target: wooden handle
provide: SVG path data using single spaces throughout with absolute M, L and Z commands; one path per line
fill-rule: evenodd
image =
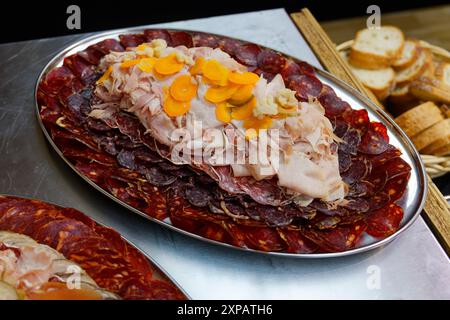
M 336 49 L 336 45 L 332 42 L 328 36 L 308 9 L 304 8 L 300 12 L 292 13 L 291 17 L 308 43 L 319 59 L 321 63 L 328 71 L 349 84 L 368 97 L 373 101 L 381 108 L 383 107 L 370 90 L 364 87 L 351 71 Z M 425 204 L 423 216 L 439 240 L 448 255 L 450 255 L 450 212 L 449 207 L 441 192 L 438 189 L 429 176 L 427 177 L 428 187 L 427 198 Z

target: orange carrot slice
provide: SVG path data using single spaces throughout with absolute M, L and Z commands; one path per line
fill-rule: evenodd
M 170 75 L 178 72 L 183 68 L 184 64 L 179 62 L 178 61 L 175 53 L 173 53 L 169 55 L 158 59 L 155 64 L 154 67 L 157 72 L 162 75 Z
M 189 70 L 189 71 L 191 74 L 192 75 L 197 75 L 202 74 L 203 67 L 206 61 L 205 60 L 203 57 L 198 57 L 200 58 L 196 59 L 195 63 Z
M 120 67 L 125 69 L 135 65 L 139 63 L 140 61 L 140 59 L 133 59 L 131 60 L 126 60 L 121 63 Z
M 241 85 L 250 85 L 254 84 L 260 79 L 258 75 L 254 73 L 250 72 L 246 72 L 242 73 L 233 72 L 229 74 L 228 79 L 230 82 Z
M 222 65 L 217 61 L 213 59 L 206 61 L 203 67 L 203 73 L 204 77 L 205 77 L 212 81 L 225 82 L 227 79 L 229 72 L 229 70 Z
M 163 108 L 167 115 L 171 117 L 175 117 L 183 115 L 189 111 L 190 107 L 190 102 L 181 102 L 174 99 L 169 95 L 164 101 L 164 103 Z
M 220 121 L 224 122 L 225 123 L 229 123 L 231 120 L 231 108 L 230 108 L 228 103 L 224 102 L 223 102 L 216 104 L 216 111 L 215 109 L 216 118 Z
M 179 101 L 184 102 L 189 101 L 196 95 L 197 91 L 197 85 L 192 77 L 188 75 L 181 75 L 175 79 L 171 85 L 170 89 L 170 93 L 173 98 Z
M 250 101 L 243 105 L 232 109 L 232 113 L 231 115 L 233 119 L 238 120 L 245 120 L 251 118 L 253 115 L 253 109 L 255 108 L 256 104 L 256 99 L 254 96 Z
M 226 101 L 227 100 L 237 91 L 238 87 L 239 86 L 231 85 L 233 86 L 215 87 L 209 87 L 205 94 L 205 99 L 213 103 L 217 103 Z
M 241 85 L 243 86 L 239 86 L 237 91 L 230 97 L 229 103 L 238 106 L 242 105 L 249 101 L 252 98 L 253 94 L 253 90 L 254 86 L 252 85 Z

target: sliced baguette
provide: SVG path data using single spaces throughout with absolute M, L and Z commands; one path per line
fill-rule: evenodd
M 437 156 L 445 156 L 449 154 L 450 154 L 450 144 L 447 145 L 442 147 L 434 151 L 433 154 Z
M 443 61 L 439 62 L 438 61 L 435 71 L 435 75 L 436 79 L 440 81 L 442 86 L 445 86 L 450 88 L 450 63 L 442 62 Z
M 439 108 L 432 102 L 427 102 L 413 108 L 402 114 L 399 117 L 395 118 L 396 123 L 398 124 L 409 137 L 412 137 L 424 130 L 441 121 L 444 119 Z
M 364 86 L 371 90 L 374 93 L 378 100 L 382 101 L 387 98 L 394 86 L 395 71 L 391 68 L 387 68 L 375 70 L 365 69 L 355 67 L 350 64 L 348 65 L 357 78 L 362 82 Z M 340 54 L 344 60 L 348 62 L 349 56 L 348 52 L 341 52 Z
M 432 60 L 432 55 L 430 51 L 426 49 L 420 49 L 419 57 L 415 60 L 413 64 L 407 68 L 399 70 L 398 71 L 395 78 L 396 83 L 401 86 L 405 85 L 411 82 L 420 77 L 424 73 L 431 68 L 433 63 Z
M 450 90 L 442 85 L 441 81 L 427 77 L 420 77 L 420 78 L 410 83 L 410 91 L 413 95 L 422 100 L 425 100 L 437 102 L 442 102 L 450 105 Z
M 412 141 L 416 147 L 420 151 L 426 147 L 433 143 L 437 140 L 450 134 L 450 119 L 442 120 L 423 131 L 416 135 L 411 138 Z
M 450 134 L 446 136 L 444 136 L 442 137 L 437 139 L 426 147 L 421 150 L 422 153 L 431 155 L 435 154 L 435 152 L 444 147 L 448 145 L 450 145 Z
M 393 67 L 397 69 L 401 69 L 406 68 L 412 65 L 418 57 L 420 52 L 418 42 L 417 42 L 413 40 L 406 40 L 401 53 L 400 57 L 394 60 L 392 64 Z
M 364 29 L 357 32 L 354 42 L 350 50 L 349 57 L 349 63 L 355 67 L 366 69 L 375 69 L 388 68 L 401 54 L 405 42 L 403 32 L 396 27 L 390 26 L 383 26 L 379 28 Z

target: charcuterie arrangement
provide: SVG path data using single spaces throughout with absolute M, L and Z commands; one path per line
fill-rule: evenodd
M 100 225 L 82 213 L 74 209 L 61 207 L 40 201 L 8 196 L 0 196 L 0 300 L 9 299 L 53 300 L 146 299 L 186 299 L 185 295 L 142 253 L 126 241 L 115 230 Z
M 400 150 L 390 144 L 386 128 L 382 123 L 370 121 L 366 109 L 357 110 L 339 97 L 332 88 L 319 80 L 311 66 L 255 44 L 205 33 L 149 29 L 141 33 L 120 35 L 118 39 L 103 40 L 65 58 L 63 64 L 45 74 L 38 86 L 37 95 L 40 117 L 53 142 L 79 173 L 121 201 L 149 216 L 205 238 L 239 247 L 270 252 L 301 253 L 342 252 L 359 246 L 363 233 L 378 238 L 387 237 L 398 231 L 404 212 L 398 201 L 406 191 L 411 168 L 402 158 Z M 278 152 L 277 160 L 236 163 L 223 156 L 238 145 L 243 145 L 243 159 L 248 160 L 253 153 L 247 151 L 261 136 L 275 141 L 275 129 L 277 141 L 267 150 Z M 212 146 L 215 150 L 204 160 L 205 151 Z M 220 138 L 216 140 L 213 135 L 218 130 Z M 202 128 L 196 128 L 196 121 L 201 122 Z M 174 132 L 181 136 L 175 140 Z

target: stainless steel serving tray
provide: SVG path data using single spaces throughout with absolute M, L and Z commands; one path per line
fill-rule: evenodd
M 184 294 L 187 299 L 192 299 L 175 280 L 148 254 L 141 249 L 136 245 L 123 236 L 117 231 L 114 228 L 113 230 L 120 234 L 121 238 L 129 245 L 134 248 L 142 254 L 150 263 L 156 272 L 155 276 L 155 280 L 165 280 L 170 282 L 183 294 Z M 47 203 L 54 206 L 62 208 L 68 208 L 55 203 L 34 198 L 25 197 L 18 195 L 4 194 L 0 194 L 0 196 L 9 197 L 16 197 L 21 198 L 27 200 L 33 200 L 42 202 Z M 99 222 L 95 219 L 89 216 L 95 223 L 103 227 L 109 227 Z M 86 213 L 82 212 L 86 215 Z
M 42 78 L 52 69 L 62 65 L 64 58 L 84 49 L 91 45 L 108 38 L 118 39 L 119 34 L 128 34 L 142 32 L 146 28 L 138 27 L 121 29 L 100 33 L 86 38 L 76 42 L 64 49 L 49 61 L 38 77 L 35 89 L 35 106 L 38 120 L 42 130 L 50 144 L 64 161 L 81 177 L 93 187 L 108 197 L 130 210 L 150 220 L 170 229 L 191 237 L 214 244 L 240 250 L 260 253 L 268 255 L 297 258 L 325 258 L 345 256 L 359 253 L 374 249 L 389 243 L 411 226 L 419 215 L 423 208 L 427 192 L 426 173 L 419 154 L 408 137 L 392 119 L 382 110 L 352 87 L 328 73 L 319 69 L 315 68 L 318 78 L 324 83 L 332 87 L 338 96 L 349 103 L 353 109 L 366 109 L 369 114 L 370 120 L 382 122 L 386 126 L 391 143 L 403 152 L 402 158 L 412 166 L 411 175 L 406 192 L 401 200 L 396 202 L 404 208 L 404 216 L 398 231 L 390 236 L 380 240 L 364 234 L 358 247 L 344 252 L 303 254 L 297 254 L 277 252 L 268 252 L 238 247 L 202 237 L 173 226 L 168 220 L 161 221 L 151 217 L 123 202 L 101 188 L 78 171 L 62 153 L 53 141 L 49 133 L 44 126 L 39 114 L 39 107 L 37 101 L 37 88 Z M 284 53 L 284 56 L 297 60 L 299 59 Z M 174 31 L 190 31 L 185 30 L 165 28 Z

